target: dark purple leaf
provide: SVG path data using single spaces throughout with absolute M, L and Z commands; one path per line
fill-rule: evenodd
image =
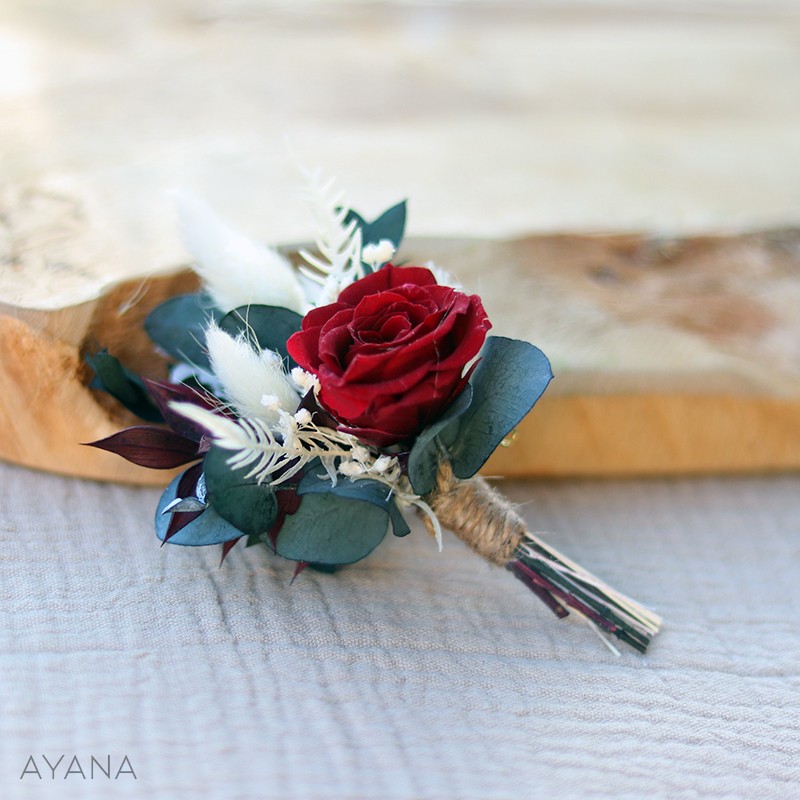
M 289 585 L 292 585 L 299 575 L 303 572 L 305 568 L 309 566 L 309 562 L 304 561 L 300 561 L 296 563 L 294 572 L 291 580 Z
M 114 453 L 138 465 L 156 469 L 170 469 L 191 462 L 199 457 L 197 442 L 167 429 L 151 426 L 136 426 L 119 432 L 107 438 L 85 444 Z
M 222 553 L 220 561 L 220 567 L 221 567 L 226 557 L 230 551 L 239 540 L 241 537 L 222 543 Z
M 222 407 L 215 397 L 181 384 L 145 379 L 145 384 L 150 396 L 162 415 L 166 423 L 177 433 L 196 442 L 200 442 L 205 434 L 205 429 L 170 408 L 170 403 L 174 401 L 191 403 L 211 411 L 219 411 Z
M 326 411 L 320 406 L 313 391 L 309 390 L 302 398 L 298 406 L 298 410 L 302 409 L 307 410 L 311 413 L 313 422 L 320 427 L 325 427 L 337 429 L 339 423 Z
M 276 492 L 278 504 L 278 514 L 274 523 L 268 532 L 268 536 L 273 550 L 275 549 L 277 538 L 287 516 L 296 513 L 300 507 L 303 498 L 297 494 L 295 487 L 288 489 L 280 490 Z
M 546 587 L 539 583 L 543 581 L 540 576 L 533 576 L 530 569 L 526 567 L 523 563 L 517 560 L 513 560 L 505 566 L 536 595 L 541 601 L 545 603 L 556 616 L 560 618 L 565 618 L 569 613 L 567 609 L 556 600 L 548 590 L 552 589 L 552 585 L 547 582 Z
M 518 560 L 514 560 L 507 565 L 514 575 L 519 579 L 541 599 L 545 602 L 558 617 L 563 618 L 569 614 L 564 606 L 569 606 L 582 614 L 598 626 L 612 633 L 617 630 L 617 626 L 612 622 L 601 615 L 573 594 L 549 581 L 529 564 L 525 564 Z

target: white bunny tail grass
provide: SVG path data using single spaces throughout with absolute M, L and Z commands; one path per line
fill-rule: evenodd
M 277 422 L 280 409 L 294 414 L 301 397 L 294 388 L 289 375 L 285 372 L 282 361 L 278 355 L 269 350 L 262 351 L 255 348 L 244 333 L 234 338 L 214 324 L 206 329 L 206 343 L 213 372 L 223 387 L 226 398 L 241 416 L 260 419 L 268 423 Z
M 257 304 L 280 306 L 303 313 L 305 305 L 304 293 L 289 261 L 272 248 L 257 242 L 237 231 L 216 215 L 207 205 L 194 195 L 185 191 L 177 191 L 175 197 L 179 219 L 179 228 L 184 245 L 196 262 L 194 268 L 203 281 L 207 290 L 218 307 L 225 312 L 244 305 Z

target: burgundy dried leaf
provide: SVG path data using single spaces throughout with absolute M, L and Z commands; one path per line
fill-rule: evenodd
M 296 563 L 294 572 L 291 580 L 289 585 L 292 585 L 299 575 L 309 566 L 309 562 L 304 561 L 300 561 Z
M 176 534 L 190 523 L 199 517 L 204 511 L 198 511 L 194 512 L 177 512 L 173 513 L 165 536 L 162 542 L 162 546 L 168 542 L 170 538 Z
M 555 599 L 548 589 L 553 589 L 552 585 L 546 582 L 539 576 L 534 576 L 529 568 L 521 562 L 517 560 L 513 560 L 505 566 L 536 595 L 541 601 L 545 603 L 556 616 L 560 618 L 565 618 L 569 614 L 568 610 Z M 546 588 L 540 583 L 546 583 Z
M 170 430 L 152 426 L 136 426 L 119 432 L 107 438 L 85 444 L 114 453 L 138 465 L 156 469 L 170 469 L 190 462 L 199 458 L 197 442 Z
M 215 397 L 185 385 L 167 382 L 144 379 L 149 394 L 161 413 L 166 423 L 177 433 L 196 442 L 200 442 L 205 434 L 205 429 L 170 408 L 170 403 L 174 401 L 191 403 L 211 411 L 222 411 L 222 407 Z
M 222 553 L 220 561 L 220 568 L 228 554 L 235 545 L 242 537 L 238 537 L 238 538 L 222 543 Z
M 297 512 L 302 501 L 302 497 L 298 495 L 294 487 L 290 489 L 279 490 L 276 494 L 278 505 L 278 513 L 275 521 L 268 532 L 268 535 L 273 551 L 276 547 L 277 538 L 284 523 L 286 516 Z
M 531 566 L 516 560 L 508 563 L 507 568 L 542 600 L 558 617 L 562 618 L 568 615 L 565 605 L 575 609 L 601 628 L 611 633 L 617 631 L 617 626 L 611 621 L 606 619 L 574 595 L 556 586 L 534 570 Z

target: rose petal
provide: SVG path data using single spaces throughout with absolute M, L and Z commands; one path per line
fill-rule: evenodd
M 301 367 L 317 375 L 320 382 L 319 403 L 339 423 L 340 429 L 356 432 L 364 440 L 382 446 L 410 439 L 441 414 L 467 381 L 463 369 L 478 353 L 491 326 L 479 297 L 437 285 L 433 274 L 425 268 L 387 266 L 344 289 L 336 303 L 315 309 L 304 318 L 301 331 L 289 338 L 288 351 Z
M 346 304 L 355 305 L 365 296 L 397 287 L 405 285 L 427 286 L 436 285 L 436 279 L 431 271 L 425 268 L 410 266 L 398 267 L 388 264 L 379 270 L 352 284 L 341 292 L 337 302 Z

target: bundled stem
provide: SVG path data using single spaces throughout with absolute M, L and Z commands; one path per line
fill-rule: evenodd
M 612 635 L 643 653 L 660 627 L 661 621 L 658 616 L 613 589 L 529 532 L 524 521 L 509 502 L 479 476 L 463 481 L 455 477 L 449 464 L 444 460 L 439 467 L 436 487 L 425 499 L 443 526 L 448 528 L 485 559 L 499 566 L 505 566 L 559 617 L 568 616 L 570 607 L 598 630 Z

